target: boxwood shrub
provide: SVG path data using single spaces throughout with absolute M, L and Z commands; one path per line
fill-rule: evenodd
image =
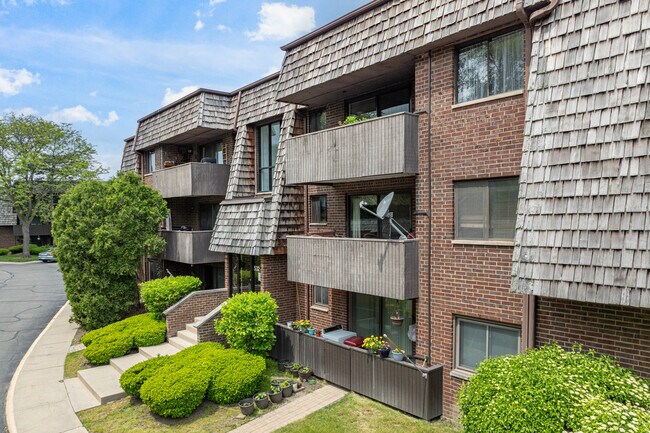
M 482 362 L 475 375 L 461 387 L 459 394 L 459 406 L 465 433 L 511 433 L 556 433 L 564 431 L 583 432 L 610 432 L 625 433 L 650 431 L 650 389 L 648 383 L 630 371 L 620 367 L 611 357 L 601 356 L 592 351 L 584 352 L 577 346 L 567 352 L 556 344 L 551 344 L 538 349 L 529 350 L 525 354 L 505 356 Z
M 201 289 L 202 283 L 200 279 L 192 276 L 178 276 L 174 277 L 167 277 L 153 280 L 146 282 L 140 284 L 141 296 L 148 311 L 160 319 L 162 318 L 162 312 L 180 300 L 189 293 Z
M 15 254 L 22 253 L 23 249 L 23 246 L 21 245 L 16 245 L 8 248 L 9 251 L 13 254 Z
M 52 247 L 48 246 L 39 246 L 35 244 L 29 244 L 29 247 L 30 255 L 36 255 L 47 250 Z M 21 245 L 17 245 L 9 247 L 7 250 L 13 254 L 18 254 L 22 253 L 23 249 L 22 243 Z
M 233 403 L 247 397 L 251 397 L 261 384 L 266 366 L 264 358 L 234 349 L 224 349 L 219 343 L 202 343 L 186 349 L 172 356 L 150 359 L 131 368 L 122 375 L 120 383 L 129 394 L 139 396 L 152 412 L 165 417 L 178 418 L 189 416 L 201 403 L 205 398 L 221 404 Z
M 164 321 L 157 320 L 152 314 L 141 314 L 89 332 L 82 337 L 81 341 L 86 347 L 83 353 L 84 357 L 92 364 L 106 364 L 113 358 L 125 355 L 132 349 L 140 347 L 151 346 L 164 343 L 166 334 L 166 326 Z
M 8 255 L 10 251 L 8 250 L 10 249 L 0 248 L 0 256 Z

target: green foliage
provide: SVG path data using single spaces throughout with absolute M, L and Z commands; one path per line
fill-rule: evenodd
M 107 364 L 111 358 L 119 357 L 124 355 L 134 348 L 143 347 L 161 344 L 165 341 L 166 329 L 165 322 L 158 320 L 151 314 L 144 314 L 135 316 L 126 319 L 89 332 L 82 337 L 81 341 L 86 347 L 83 354 L 88 361 L 94 364 Z
M 363 121 L 368 120 L 374 117 L 375 116 L 359 115 L 350 115 L 346 117 L 344 121 L 338 123 L 342 126 L 357 123 Z
M 10 251 L 9 249 L 1 248 L 0 249 L 0 256 L 8 255 Z
M 263 358 L 234 349 L 224 349 L 219 343 L 202 343 L 186 349 L 172 356 L 150 359 L 127 370 L 120 379 L 120 383 L 124 390 L 132 395 L 139 395 L 152 412 L 165 417 L 178 418 L 189 416 L 201 403 L 206 398 L 220 404 L 233 403 L 250 396 L 258 390 L 263 378 L 266 364 Z
M 459 405 L 462 423 L 466 433 L 492 432 L 545 433 L 556 433 L 564 431 L 585 432 L 613 432 L 624 433 L 640 431 L 650 431 L 650 388 L 647 383 L 630 371 L 619 366 L 609 357 L 599 356 L 594 352 L 583 353 L 578 346 L 567 353 L 555 343 L 518 355 L 501 357 L 485 361 L 479 367 L 476 373 L 459 391 Z
M 23 246 L 21 245 L 16 245 L 8 248 L 9 251 L 13 254 L 17 254 L 22 252 L 23 250 Z
M 225 336 L 230 347 L 244 350 L 253 354 L 264 356 L 271 350 L 275 342 L 275 333 L 274 326 L 278 319 L 276 302 L 267 292 L 259 293 L 250 292 L 236 295 L 229 299 L 222 309 L 222 318 L 215 322 L 215 329 L 217 333 Z
M 51 248 L 50 246 L 39 246 L 35 244 L 29 244 L 28 247 L 30 256 L 31 255 L 36 255 L 42 252 L 44 252 Z M 13 254 L 18 254 L 23 252 L 23 245 L 16 245 L 8 248 L 9 249 L 7 250 Z
M 169 363 L 171 358 L 168 356 L 161 356 L 149 359 L 140 363 L 139 363 L 125 371 L 120 378 L 120 385 L 124 391 L 133 396 L 140 397 L 140 389 L 143 383 L 156 374 L 158 370 L 165 366 Z
M 2 191 L 2 200 L 12 206 L 23 229 L 23 255 L 29 255 L 30 224 L 36 219 L 45 222 L 50 221 L 57 198 L 77 182 L 96 178 L 105 171 L 95 161 L 95 149 L 76 131 L 66 124 L 58 124 L 33 116 L 19 116 L 10 114 L 0 119 L 0 191 Z
M 158 226 L 168 213 L 166 203 L 158 192 L 146 186 L 136 173 L 121 173 L 107 182 L 91 181 L 81 183 L 62 196 L 55 211 L 52 230 L 57 246 L 57 257 L 73 312 L 73 320 L 88 329 L 95 329 L 119 320 L 139 302 L 139 293 L 134 278 L 143 256 L 153 256 L 164 250 L 164 241 L 158 234 Z
M 201 289 L 202 283 L 200 279 L 192 276 L 177 276 L 175 277 L 167 277 L 153 280 L 146 282 L 140 284 L 141 295 L 147 310 L 158 318 L 162 318 L 162 312 L 166 309 L 173 305 L 189 293 Z

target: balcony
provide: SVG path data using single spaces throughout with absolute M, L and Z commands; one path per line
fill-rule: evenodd
M 167 168 L 155 172 L 151 175 L 152 181 L 152 187 L 160 192 L 164 198 L 187 197 L 216 196 L 225 196 L 226 192 L 230 168 L 230 166 L 225 164 L 203 163 L 194 162 Z
M 288 280 L 296 282 L 382 297 L 403 300 L 417 298 L 419 294 L 418 279 L 419 254 L 417 240 L 396 240 L 294 236 L 289 236 L 287 245 L 288 263 Z
M 354 180 L 368 180 L 412 176 L 418 174 L 418 116 L 411 113 L 400 113 L 295 137 L 287 141 L 287 185 L 347 182 Z
M 165 231 L 161 232 L 162 237 L 166 240 L 167 244 L 163 257 L 166 260 L 193 265 L 220 262 L 224 262 L 224 255 L 221 253 L 210 252 L 208 248 L 211 239 L 212 231 L 208 230 L 206 231 Z

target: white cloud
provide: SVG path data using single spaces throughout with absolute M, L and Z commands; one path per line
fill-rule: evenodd
M 311 7 L 307 6 L 287 5 L 281 2 L 271 3 L 264 2 L 258 14 L 259 18 L 258 25 L 258 29 L 254 32 L 247 32 L 247 36 L 254 41 L 260 41 L 268 39 L 286 39 L 291 38 L 314 29 L 315 25 L 315 10 Z
M 89 93 L 89 96 L 94 97 L 98 96 L 97 95 L 97 91 L 93 91 Z
M 204 23 L 200 19 L 196 21 L 194 28 L 195 31 L 199 31 L 203 29 L 204 27 Z
M 164 96 L 162 102 L 162 106 L 165 106 L 191 93 L 200 87 L 192 85 L 183 87 L 179 92 L 175 92 L 170 88 L 166 88 Z
M 97 126 L 108 126 L 120 119 L 115 111 L 109 112 L 106 119 L 102 120 L 97 116 L 81 105 L 77 105 L 77 106 L 55 111 L 45 116 L 45 119 L 60 123 L 77 123 L 90 122 Z
M 230 32 L 232 29 L 229 27 L 223 24 L 218 24 L 216 27 L 217 30 L 224 32 Z
M 3 110 L 4 113 L 9 114 L 13 113 L 14 114 L 19 116 L 23 115 L 27 116 L 32 115 L 37 115 L 38 111 L 35 109 L 31 107 L 24 107 L 22 108 L 15 109 L 11 108 L 8 108 Z
M 223 3 L 227 0 L 209 0 L 209 6 L 215 6 L 221 3 Z
M 7 96 L 12 96 L 18 94 L 23 86 L 35 84 L 40 84 L 40 80 L 39 75 L 26 70 L 27 69 L 13 70 L 0 68 L 0 94 Z

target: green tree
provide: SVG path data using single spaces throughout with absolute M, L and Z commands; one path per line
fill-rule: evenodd
M 29 256 L 30 226 L 36 217 L 44 222 L 50 221 L 56 198 L 77 182 L 95 178 L 104 172 L 94 159 L 96 150 L 80 134 L 68 125 L 55 123 L 33 116 L 18 116 L 11 114 L 0 120 L 0 185 L 1 199 L 12 206 L 22 228 L 23 244 L 23 255 Z
M 119 320 L 140 302 L 135 276 L 143 256 L 150 257 L 163 251 L 165 242 L 158 234 L 158 226 L 168 213 L 166 203 L 158 192 L 146 186 L 134 172 L 120 174 L 106 182 L 88 181 L 76 185 L 61 197 L 53 215 L 53 233 L 57 246 L 56 254 L 66 287 L 66 292 L 72 308 L 73 320 L 88 329 L 95 329 Z

